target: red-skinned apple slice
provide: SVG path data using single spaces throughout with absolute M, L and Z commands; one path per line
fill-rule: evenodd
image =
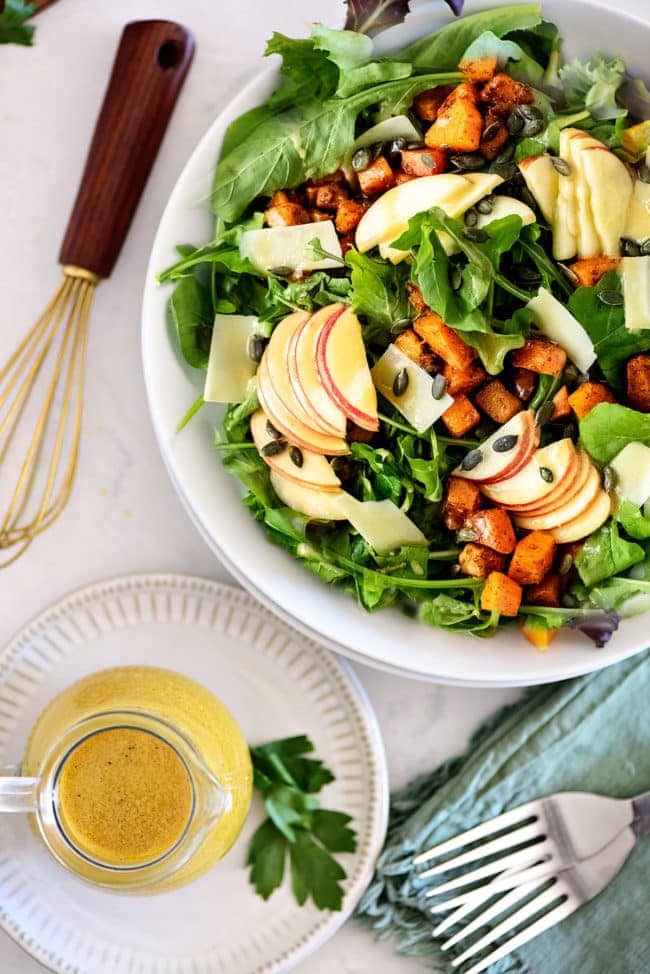
M 521 411 L 477 447 L 481 452 L 482 460 L 469 470 L 464 470 L 462 462 L 453 472 L 454 476 L 474 481 L 480 484 L 490 484 L 497 483 L 512 476 L 530 460 L 539 443 L 540 430 L 535 425 L 535 419 L 532 411 Z M 493 449 L 506 437 L 515 437 L 515 442 L 509 450 L 503 451 Z
M 575 448 L 572 440 L 567 437 L 536 451 L 531 460 L 514 476 L 490 485 L 481 485 L 484 494 L 496 503 L 506 506 L 536 503 L 540 504 L 566 475 L 569 465 L 575 460 Z
M 556 543 L 569 543 L 583 539 L 598 529 L 609 517 L 611 510 L 611 499 L 605 491 L 601 490 L 584 513 L 578 517 L 559 526 L 551 531 Z
M 289 350 L 292 339 L 300 328 L 310 317 L 309 312 L 296 312 L 282 319 L 274 329 L 264 355 L 269 378 L 275 390 L 281 397 L 288 410 L 304 425 L 326 434 L 332 435 L 331 431 L 321 426 L 317 419 L 301 403 L 292 382 L 289 367 Z
M 266 367 L 265 357 L 263 358 L 257 371 L 257 390 L 260 404 L 272 423 L 287 439 L 290 443 L 304 449 L 325 455 L 344 455 L 349 453 L 349 447 L 343 439 L 328 436 L 312 429 L 301 423 L 287 408 L 270 381 Z
M 569 521 L 574 520 L 583 514 L 594 502 L 601 489 L 601 478 L 595 467 L 590 466 L 588 476 L 583 488 L 565 503 L 546 513 L 535 515 L 514 515 L 514 521 L 518 527 L 528 530 L 551 530 L 559 527 Z
M 264 449 L 276 438 L 270 434 L 267 427 L 268 418 L 262 409 L 254 413 L 251 419 L 251 431 L 256 447 L 269 467 L 288 479 L 300 484 L 323 491 L 336 491 L 340 489 L 340 482 L 326 458 L 321 454 L 317 454 L 308 450 L 302 450 L 302 466 L 297 466 L 291 457 L 290 450 L 286 449 L 279 453 L 272 455 L 265 455 Z
M 534 516 L 548 513 L 570 501 L 586 484 L 592 465 L 587 455 L 583 451 L 576 454 L 575 462 L 570 465 L 565 476 L 558 484 L 556 490 L 548 494 L 541 503 L 537 503 L 525 505 L 509 505 L 507 509 L 515 515 Z
M 359 320 L 350 307 L 339 314 L 331 316 L 319 334 L 316 347 L 316 363 L 321 381 L 328 394 L 350 420 L 364 429 L 375 432 L 378 428 L 377 396 L 368 364 Z
M 344 437 L 347 425 L 346 416 L 322 385 L 316 362 L 316 349 L 319 335 L 329 320 L 343 313 L 346 307 L 342 304 L 334 304 L 320 310 L 313 315 L 309 319 L 295 334 L 289 350 L 289 371 L 292 383 L 299 401 L 329 435 Z

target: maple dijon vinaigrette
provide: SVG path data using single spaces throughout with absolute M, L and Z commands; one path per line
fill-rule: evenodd
M 194 681 L 175 672 L 154 667 L 135 666 L 101 670 L 65 689 L 44 709 L 29 737 L 21 774 L 37 782 L 33 823 L 51 853 L 64 865 L 87 880 L 122 891 L 157 892 L 186 884 L 218 862 L 233 844 L 246 819 L 252 795 L 252 769 L 248 747 L 232 715 L 214 695 Z

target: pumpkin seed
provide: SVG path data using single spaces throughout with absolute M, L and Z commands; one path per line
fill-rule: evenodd
M 391 327 L 391 334 L 399 334 L 411 325 L 411 318 L 402 318 L 395 321 Z
M 485 142 L 489 141 L 499 133 L 501 129 L 501 123 L 499 120 L 495 120 L 486 126 L 484 130 L 483 129 L 482 141 Z
M 650 166 L 644 162 L 638 167 L 637 174 L 640 181 L 646 183 L 650 183 Z
M 508 452 L 515 447 L 519 439 L 518 435 L 512 434 L 508 435 L 504 435 L 493 442 L 492 448 L 495 452 L 500 453 Z
M 535 425 L 538 427 L 542 427 L 551 420 L 555 411 L 555 406 L 551 399 L 541 405 L 536 413 L 535 420 Z
M 493 212 L 496 200 L 493 196 L 487 196 L 477 202 L 476 209 L 480 214 L 487 215 Z
M 650 256 L 650 237 L 649 239 L 644 240 L 642 244 L 640 249 L 641 255 L 646 256 Z
M 617 291 L 608 289 L 605 289 L 598 292 L 597 296 L 599 300 L 602 303 L 608 306 L 619 306 L 623 305 L 623 297 L 621 293 Z
M 293 464 L 299 468 L 302 468 L 304 460 L 302 451 L 296 446 L 292 446 L 289 452 L 290 458 Z
M 520 133 L 526 137 L 533 137 L 541 132 L 545 126 L 545 122 L 543 114 L 540 110 L 533 106 L 525 106 L 523 105 L 519 107 L 518 111 L 523 120 L 523 127 Z
M 269 269 L 269 274 L 276 277 L 286 278 L 291 277 L 295 269 L 285 265 L 281 265 L 276 267 Z
M 457 170 L 475 171 L 483 168 L 486 160 L 480 153 L 467 153 L 463 154 L 457 154 L 450 157 L 450 162 L 453 168 Z
M 551 156 L 551 162 L 555 170 L 562 176 L 570 176 L 572 173 L 572 167 L 568 162 L 560 157 Z
M 483 459 L 483 455 L 481 449 L 474 449 L 465 456 L 461 464 L 461 469 L 465 471 L 470 471 L 476 467 Z
M 517 135 L 521 134 L 525 124 L 525 120 L 519 112 L 515 110 L 507 117 L 506 124 L 508 130 L 511 135 Z
M 475 227 L 478 221 L 478 211 L 473 207 L 466 211 L 464 218 L 464 222 L 466 227 Z
M 603 486 L 606 491 L 612 491 L 616 485 L 618 479 L 616 474 L 612 467 L 608 466 L 603 471 Z
M 254 335 L 249 338 L 248 345 L 248 349 L 247 349 L 249 358 L 254 362 L 259 363 L 263 356 L 266 344 L 266 339 L 262 336 Z
M 432 396 L 435 400 L 440 400 L 444 394 L 447 386 L 447 380 L 443 374 L 436 374 L 433 379 L 432 388 L 431 390 Z
M 490 172 L 497 174 L 505 181 L 503 182 L 510 180 L 517 172 L 517 165 L 513 162 L 503 162 L 495 161 L 490 168 Z
M 518 281 L 526 285 L 537 286 L 541 281 L 541 273 L 535 268 L 521 264 L 515 264 L 512 269 L 513 274 Z
M 286 447 L 286 443 L 281 440 L 272 440 L 260 449 L 260 454 L 264 457 L 272 457 L 280 454 Z
M 396 375 L 392 387 L 394 395 L 399 397 L 405 393 L 409 384 L 409 375 L 406 368 L 402 368 Z
M 567 575 L 573 565 L 573 556 L 567 552 L 563 557 L 560 562 L 558 570 L 561 575 Z
M 629 238 L 621 238 L 620 245 L 623 256 L 632 256 L 630 257 L 640 256 L 641 252 L 641 248 L 637 242 Z
M 401 154 L 406 146 L 406 139 L 402 138 L 397 138 L 386 144 L 386 156 L 389 162 L 393 165 L 399 165 L 401 161 Z M 431 158 L 431 164 L 433 164 L 433 160 Z
M 266 424 L 266 430 L 269 436 L 273 439 L 280 439 L 282 434 L 277 429 L 271 422 L 271 421 L 267 419 Z
M 370 163 L 372 158 L 372 154 L 369 148 L 365 147 L 357 150 L 352 157 L 351 164 L 354 171 L 358 172 L 364 170 Z
M 458 266 L 454 265 L 451 271 L 451 276 L 450 280 L 451 286 L 454 291 L 458 291 L 462 284 L 462 272 Z
M 547 483 L 552 483 L 555 479 L 552 471 L 547 467 L 540 467 L 539 470 L 541 478 Z
M 470 528 L 462 528 L 457 532 L 456 536 L 458 541 L 463 543 L 470 542 L 476 542 L 479 538 L 479 534 L 474 530 Z
M 561 263 L 557 263 L 560 269 L 570 282 L 575 287 L 579 286 L 580 282 L 578 277 L 571 267 Z
M 494 160 L 494 163 L 498 164 L 502 164 L 511 161 L 514 155 L 515 151 L 515 145 L 509 144 L 498 154 Z
M 464 236 L 469 240 L 476 243 L 484 243 L 490 238 L 487 232 L 481 228 L 474 226 L 467 226 L 464 232 Z

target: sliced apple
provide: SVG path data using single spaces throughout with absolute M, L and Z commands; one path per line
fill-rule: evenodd
M 570 543 L 587 537 L 599 528 L 609 517 L 611 510 L 611 503 L 609 495 L 602 488 L 587 509 L 578 517 L 552 529 L 551 533 L 557 543 Z
M 261 331 L 258 319 L 253 316 L 222 314 L 215 314 L 213 330 L 203 396 L 206 402 L 237 403 L 245 400 L 249 384 L 257 369 L 257 365 L 249 353 L 249 341 Z
M 576 169 L 577 233 L 577 250 L 579 258 L 588 258 L 597 256 L 603 251 L 594 221 L 590 186 L 584 170 L 582 148 L 594 141 L 585 132 L 571 128 L 568 132 L 568 144 L 566 161 Z
M 628 331 L 633 332 L 645 329 L 650 329 L 650 255 L 635 257 L 625 257 L 621 259 L 619 270 L 622 278 L 624 299 L 625 317 L 625 325 Z
M 615 475 L 615 490 L 618 498 L 622 501 L 627 500 L 639 507 L 643 506 L 650 496 L 650 447 L 638 442 L 632 442 L 625 446 L 609 464 Z
M 575 256 L 577 252 L 578 224 L 577 209 L 577 175 L 575 169 L 567 159 L 570 155 L 569 142 L 569 137 L 565 129 L 560 134 L 560 158 L 566 162 L 569 167 L 568 172 L 559 174 L 557 200 L 553 218 L 553 254 L 556 260 L 566 260 Z
M 601 253 L 609 255 L 618 255 L 620 251 L 620 239 L 625 233 L 628 209 L 633 191 L 632 180 L 624 163 L 600 142 L 598 145 L 587 145 L 581 149 L 581 163 L 584 176 L 590 187 L 593 218 L 601 245 Z
M 292 445 L 321 454 L 334 456 L 347 454 L 349 450 L 347 443 L 342 438 L 327 436 L 307 426 L 298 420 L 287 408 L 280 392 L 275 389 L 269 378 L 264 357 L 257 371 L 257 388 L 260 404 L 272 423 L 286 438 Z
M 295 333 L 288 352 L 289 360 L 289 372 L 294 390 L 304 408 L 312 415 L 314 424 L 322 428 L 331 435 L 345 437 L 347 425 L 346 416 L 325 390 L 320 379 L 316 362 L 316 347 L 320 333 L 330 319 L 341 314 L 346 309 L 344 304 L 334 304 L 321 309 L 307 320 Z
M 512 477 L 490 485 L 482 485 L 481 489 L 488 498 L 504 506 L 515 504 L 527 504 L 536 501 L 541 502 L 566 475 L 568 468 L 575 458 L 575 448 L 571 438 L 565 438 L 536 451 L 530 462 Z
M 271 483 L 280 500 L 288 507 L 310 518 L 322 520 L 345 520 L 347 516 L 344 507 L 345 501 L 348 496 L 343 490 L 333 491 L 325 491 L 294 482 L 273 469 L 270 474 Z
M 311 270 L 332 268 L 339 266 L 342 255 L 341 245 L 333 222 L 330 220 L 292 226 L 272 227 L 245 231 L 242 235 L 240 246 L 240 253 L 263 271 L 270 272 L 275 268 L 286 267 L 299 272 Z M 309 246 L 314 239 L 318 239 L 323 249 L 332 254 L 333 258 L 318 259 L 311 256 Z
M 550 339 L 558 343 L 566 351 L 568 356 L 582 372 L 587 372 L 597 359 L 593 343 L 584 328 L 565 306 L 553 296 L 551 292 L 540 286 L 537 296 L 531 299 L 526 307 L 535 313 L 539 330 Z
M 530 411 L 521 411 L 467 455 L 470 462 L 478 450 L 481 455 L 481 460 L 466 470 L 462 462 L 453 472 L 454 476 L 484 484 L 497 483 L 515 474 L 532 456 L 539 442 L 540 429 L 535 426 L 534 414 Z M 506 441 L 510 444 L 507 450 L 500 449 Z
M 438 399 L 433 398 L 433 377 L 402 352 L 392 343 L 376 363 L 371 372 L 376 389 L 397 409 L 418 432 L 424 432 L 432 426 L 455 401 L 447 392 Z M 404 370 L 408 378 L 408 383 L 404 392 L 400 395 L 395 395 L 394 386 L 397 375 Z
M 374 501 L 360 501 L 350 495 L 346 495 L 347 499 L 342 502 L 347 518 L 353 526 L 376 552 L 387 552 L 403 546 L 428 546 L 428 540 L 421 530 L 409 519 L 407 515 L 390 500 Z
M 269 419 L 261 408 L 251 416 L 251 433 L 257 449 L 269 467 L 294 482 L 325 491 L 337 491 L 340 487 L 340 481 L 323 455 L 306 450 L 301 450 L 301 466 L 297 465 L 288 448 L 274 455 L 266 455 L 264 451 L 276 438 L 269 432 L 268 425 Z
M 451 216 L 459 216 L 480 199 L 491 192 L 503 181 L 499 175 L 487 173 L 476 173 L 469 176 L 451 173 L 420 177 L 399 185 L 382 194 L 369 208 L 363 216 L 356 230 L 355 241 L 357 249 L 363 253 L 382 243 L 392 244 L 407 228 L 409 219 L 419 213 L 438 206 Z
M 303 424 L 316 430 L 331 435 L 338 435 L 320 424 L 317 418 L 303 406 L 296 393 L 289 367 L 289 350 L 291 342 L 297 332 L 310 316 L 308 312 L 295 312 L 285 318 L 276 325 L 264 354 L 265 364 L 271 384 L 281 396 L 287 409 Z
M 541 502 L 534 502 L 530 504 L 516 505 L 508 505 L 508 510 L 515 514 L 520 514 L 524 516 L 535 516 L 548 513 L 567 502 L 577 494 L 584 486 L 589 475 L 592 464 L 587 454 L 582 451 L 577 451 L 575 458 L 567 469 L 567 473 L 558 484 L 555 490 L 550 492 Z
M 629 206 L 627 214 L 624 235 L 627 238 L 640 242 L 650 238 L 650 184 L 637 179 L 634 184 L 633 194 Z
M 535 199 L 544 217 L 549 225 L 553 224 L 559 185 L 559 175 L 551 160 L 551 156 L 547 154 L 542 154 L 522 160 L 519 164 L 519 168 L 526 182 L 528 188 Z
M 580 516 L 593 503 L 601 489 L 601 478 L 595 467 L 590 465 L 587 478 L 583 488 L 567 502 L 544 514 L 532 515 L 514 515 L 514 522 L 518 527 L 528 530 L 547 530 L 556 528 Z
M 316 363 L 320 379 L 327 393 L 349 419 L 364 429 L 375 432 L 378 428 L 377 399 L 367 359 L 360 321 L 349 306 L 340 314 L 330 316 L 318 335 L 316 346 Z

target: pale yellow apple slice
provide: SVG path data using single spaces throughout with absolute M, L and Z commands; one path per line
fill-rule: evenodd
M 277 454 L 268 455 L 263 451 L 277 439 L 268 429 L 268 418 L 262 409 L 255 412 L 251 418 L 251 433 L 256 447 L 269 467 L 294 482 L 325 491 L 337 491 L 340 487 L 340 481 L 334 472 L 330 464 L 322 454 L 318 454 L 302 449 L 299 466 L 291 455 L 291 450 L 287 447 Z
M 529 301 L 526 307 L 535 313 L 539 330 L 545 335 L 564 349 L 569 357 L 582 372 L 587 372 L 597 359 L 593 343 L 585 329 L 564 305 L 549 291 L 541 286 L 537 295 Z
M 554 220 L 554 216 L 559 186 L 559 175 L 552 162 L 549 154 L 542 154 L 524 159 L 519 163 L 519 167 L 528 187 L 547 222 L 552 225 Z
M 566 475 L 570 465 L 575 459 L 575 448 L 571 438 L 565 438 L 536 451 L 531 461 L 512 477 L 491 485 L 481 485 L 481 490 L 488 498 L 504 506 L 512 504 L 524 504 L 543 500 Z
M 347 516 L 344 507 L 344 501 L 348 496 L 343 490 L 333 491 L 325 491 L 294 482 L 273 469 L 270 474 L 271 483 L 280 500 L 288 507 L 310 518 L 322 520 L 345 520 Z
M 574 520 L 584 513 L 594 501 L 601 488 L 601 478 L 595 467 L 590 465 L 590 467 L 586 481 L 582 489 L 565 503 L 545 514 L 531 515 L 514 515 L 515 524 L 522 529 L 531 530 L 549 530 L 559 527 L 568 521 Z
M 634 184 L 633 194 L 630 202 L 626 219 L 625 230 L 623 236 L 639 242 L 650 238 L 650 184 L 637 179 Z
M 332 316 L 340 315 L 346 309 L 344 304 L 333 304 L 321 309 L 310 317 L 296 333 L 289 349 L 289 365 L 291 381 L 302 404 L 330 435 L 344 437 L 347 429 L 347 421 L 344 413 L 326 391 L 321 381 L 316 362 L 316 350 L 319 334 Z
M 249 353 L 249 344 L 251 339 L 262 330 L 257 317 L 225 314 L 215 314 L 208 364 L 203 395 L 206 402 L 238 403 L 245 400 L 249 384 L 257 369 L 257 365 Z
M 391 344 L 375 364 L 372 370 L 372 378 L 376 388 L 406 419 L 418 432 L 424 432 L 453 405 L 454 399 L 446 392 L 438 399 L 433 399 L 433 377 L 395 346 Z M 395 395 L 394 386 L 397 375 L 404 370 L 408 378 L 408 383 L 402 395 Z
M 599 255 L 602 251 L 600 240 L 596 228 L 593 217 L 591 199 L 591 189 L 584 169 L 582 148 L 586 147 L 595 141 L 586 133 L 576 129 L 567 129 L 567 138 L 566 142 L 567 160 L 575 169 L 576 177 L 577 231 L 577 253 L 580 258 L 590 258 Z
M 301 423 L 320 432 L 333 435 L 331 431 L 321 425 L 318 421 L 308 410 L 304 408 L 297 395 L 291 377 L 289 366 L 289 351 L 292 338 L 310 316 L 308 312 L 296 312 L 289 315 L 277 324 L 272 334 L 264 354 L 265 364 L 271 382 L 276 391 L 282 390 L 282 396 L 285 406 Z M 287 384 L 287 375 L 290 380 Z
M 586 511 L 578 517 L 563 524 L 550 531 L 557 543 L 570 543 L 587 537 L 599 528 L 609 517 L 611 510 L 611 504 L 610 497 L 604 490 L 600 490 Z
M 587 454 L 583 451 L 577 451 L 575 459 L 570 465 L 565 476 L 558 484 L 555 490 L 550 493 L 540 502 L 535 502 L 531 504 L 517 505 L 508 505 L 508 510 L 515 514 L 519 514 L 523 516 L 535 516 L 548 513 L 572 499 L 584 486 L 588 478 L 592 464 Z
M 577 242 L 578 230 L 577 211 L 576 174 L 575 169 L 566 157 L 570 155 L 567 133 L 564 129 L 560 135 L 560 157 L 569 167 L 567 174 L 559 173 L 557 200 L 553 220 L 553 254 L 556 260 L 566 260 L 575 256 L 577 252 Z
M 610 256 L 620 254 L 620 238 L 624 235 L 627 219 L 627 214 L 633 191 L 632 180 L 623 162 L 603 145 L 587 145 L 581 149 L 581 159 L 584 175 L 590 187 L 592 212 L 596 229 L 601 245 L 601 252 Z
M 281 392 L 275 389 L 269 378 L 264 357 L 257 371 L 257 388 L 260 404 L 272 423 L 287 439 L 290 443 L 304 449 L 325 455 L 343 455 L 349 453 L 349 448 L 345 440 L 337 437 L 331 437 L 314 430 L 302 423 L 289 411 L 284 403 Z
M 404 512 L 388 499 L 380 501 L 360 501 L 350 495 L 346 495 L 347 499 L 342 502 L 348 520 L 374 550 L 381 553 L 391 551 L 404 546 L 428 546 L 428 540 L 423 533 Z
M 625 316 L 625 325 L 628 331 L 633 332 L 645 329 L 650 329 L 650 254 L 649 256 L 629 257 L 622 258 L 619 269 L 621 275 L 623 287 Z
M 318 335 L 316 346 L 316 364 L 321 382 L 330 397 L 350 420 L 362 428 L 372 431 L 378 430 L 377 398 L 368 363 L 361 325 L 355 313 L 348 307 L 339 315 L 331 315 Z

